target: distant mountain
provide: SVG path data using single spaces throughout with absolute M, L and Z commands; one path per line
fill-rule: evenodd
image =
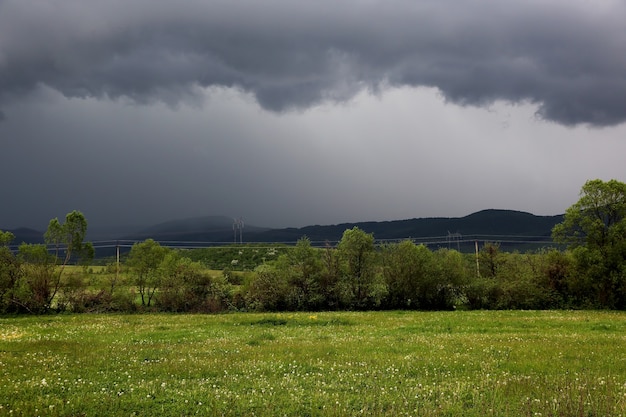
M 505 241 L 509 248 L 522 248 L 523 244 L 550 241 L 552 227 L 563 221 L 563 215 L 549 216 L 540 216 L 518 211 L 489 209 L 458 218 L 420 218 L 392 221 L 345 223 L 333 225 L 319 225 L 296 228 L 274 229 L 245 225 L 243 235 L 243 242 L 277 242 L 292 243 L 305 236 L 314 242 L 335 242 L 341 239 L 343 232 L 356 226 L 368 233 L 372 233 L 377 240 L 412 238 L 418 242 L 425 239 L 425 243 L 460 246 L 460 241 L 464 242 L 465 246 L 473 245 L 473 240 L 490 241 Z M 234 239 L 233 220 L 227 217 L 217 216 L 178 220 L 161 223 L 125 237 L 124 239 L 141 240 L 152 238 L 158 241 L 173 241 L 231 243 Z
M 89 241 L 101 241 L 116 240 L 123 236 L 134 234 L 146 228 L 148 225 L 132 225 L 117 225 L 113 226 L 109 225 L 105 226 L 94 225 L 96 226 L 89 225 L 88 227 L 86 239 Z
M 234 222 L 232 218 L 224 216 L 206 216 L 202 217 L 175 220 L 166 222 L 155 225 L 124 237 L 124 239 L 137 240 L 143 240 L 149 238 L 161 241 L 168 241 L 213 242 L 233 242 L 234 238 Z M 256 234 L 271 230 L 271 229 L 244 224 L 244 234 Z
M 368 233 L 372 233 L 377 240 L 410 239 L 436 247 L 453 247 L 465 251 L 473 250 L 475 240 L 482 241 L 501 242 L 504 249 L 511 250 L 515 249 L 522 250 L 535 248 L 539 245 L 551 244 L 550 239 L 552 227 L 563 221 L 563 215 L 547 216 L 538 216 L 521 211 L 488 209 L 458 218 L 419 218 L 392 221 L 345 223 L 330 225 L 318 225 L 295 228 L 274 229 L 245 224 L 243 231 L 243 242 L 276 242 L 293 243 L 305 236 L 318 244 L 325 242 L 335 243 L 340 240 L 345 230 L 357 227 Z M 150 238 L 162 242 L 195 242 L 226 244 L 233 243 L 234 239 L 233 219 L 225 216 L 207 216 L 175 220 L 157 224 L 136 232 L 131 229 L 121 232 L 109 239 L 121 241 L 126 240 L 139 241 Z M 18 245 L 23 242 L 30 243 L 43 243 L 43 232 L 25 228 L 10 230 L 15 236 L 13 244 Z M 115 247 L 110 245 L 106 248 L 97 248 L 98 256 L 110 256 Z M 111 228 L 110 235 L 115 231 Z
M 35 230 L 28 228 L 19 228 L 10 230 L 0 229 L 0 230 L 5 231 L 11 232 L 15 237 L 11 243 L 11 246 L 15 245 L 19 245 L 23 243 L 34 244 L 39 244 L 44 242 L 44 232 Z
M 255 236 L 248 236 L 248 240 L 271 241 L 295 241 L 305 235 L 312 241 L 336 241 L 340 239 L 344 231 L 356 226 L 368 233 L 373 233 L 375 238 L 380 240 L 389 239 L 414 238 L 443 238 L 447 240 L 451 235 L 458 239 L 463 237 L 467 238 L 479 235 L 485 238 L 489 235 L 516 237 L 527 236 L 537 238 L 550 238 L 553 226 L 563 221 L 563 215 L 549 216 L 537 216 L 529 213 L 517 211 L 489 209 L 478 212 L 459 218 L 419 218 L 404 220 L 377 222 L 346 223 L 326 226 L 309 226 L 301 228 L 276 229 L 261 233 Z

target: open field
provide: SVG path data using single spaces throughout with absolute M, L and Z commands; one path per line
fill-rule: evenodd
M 126 415 L 258 415 L 273 416 L 280 415 L 545 416 L 626 416 L 626 312 L 551 311 L 543 312 L 528 311 L 314 313 L 194 315 L 143 314 L 139 315 L 68 315 L 0 318 L 0 415 Z

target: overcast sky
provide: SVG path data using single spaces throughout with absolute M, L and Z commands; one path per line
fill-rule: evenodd
M 285 0 L 104 0 L 0 0 L 0 229 L 24 226 L 45 229 L 49 220 L 75 209 L 83 211 L 91 227 L 149 224 L 180 218 L 210 215 L 242 216 L 248 224 L 277 227 L 430 217 L 457 217 L 488 208 L 520 210 L 542 215 L 562 214 L 576 199 L 586 179 L 626 179 L 626 3 L 620 0 L 340 0 L 305 2 Z

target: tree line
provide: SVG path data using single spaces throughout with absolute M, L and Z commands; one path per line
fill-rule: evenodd
M 433 250 L 411 241 L 375 245 L 374 236 L 356 227 L 345 231 L 337 247 L 315 248 L 305 236 L 297 244 L 251 270 L 241 273 L 226 269 L 220 274 L 211 274 L 203 263 L 191 259 L 184 250 L 169 249 L 150 239 L 135 244 L 121 264 L 110 263 L 106 279 L 95 284 L 80 274 L 65 272 L 69 263 L 88 265 L 93 256 L 93 246 L 84 241 L 87 223 L 82 213 L 75 211 L 67 215 L 64 223 L 52 219 L 44 237 L 47 245 L 22 244 L 15 255 L 7 248 L 13 237 L 7 232 L 0 232 L 0 313 L 44 313 L 52 311 L 156 311 L 179 312 L 359 310 L 390 309 L 440 310 L 459 308 L 485 309 L 626 308 L 626 184 L 616 181 L 591 180 L 582 187 L 579 200 L 566 211 L 563 222 L 553 229 L 553 240 L 567 246 L 567 250 L 547 249 L 524 253 L 502 251 L 496 242 L 484 244 L 476 254 L 464 254 L 452 249 Z

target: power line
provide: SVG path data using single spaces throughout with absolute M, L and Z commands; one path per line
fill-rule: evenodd
M 464 235 L 460 237 L 455 237 L 452 242 L 448 235 L 413 237 L 389 238 L 376 239 L 375 244 L 379 246 L 386 244 L 396 243 L 408 240 L 416 244 L 423 244 L 427 246 L 447 246 L 453 242 L 458 248 L 469 244 L 473 245 L 475 241 L 505 244 L 552 245 L 558 245 L 549 236 L 523 235 L 501 235 L 477 234 L 475 235 Z M 233 243 L 221 241 L 160 240 L 155 240 L 159 245 L 174 249 L 231 248 Z M 90 241 L 95 249 L 130 248 L 134 245 L 146 241 L 138 239 L 125 239 L 123 240 L 106 240 Z M 286 241 L 263 241 L 246 243 L 253 248 L 272 248 L 278 245 L 294 246 L 297 242 L 293 240 Z M 317 240 L 309 242 L 312 247 L 336 247 L 340 240 Z M 9 249 L 13 252 L 18 252 L 21 245 L 9 245 Z M 58 248 L 53 245 L 45 245 L 48 250 L 54 250 Z M 242 244 L 242 237 L 238 229 L 239 240 L 238 244 Z M 58 250 L 64 251 L 66 247 L 62 246 Z

